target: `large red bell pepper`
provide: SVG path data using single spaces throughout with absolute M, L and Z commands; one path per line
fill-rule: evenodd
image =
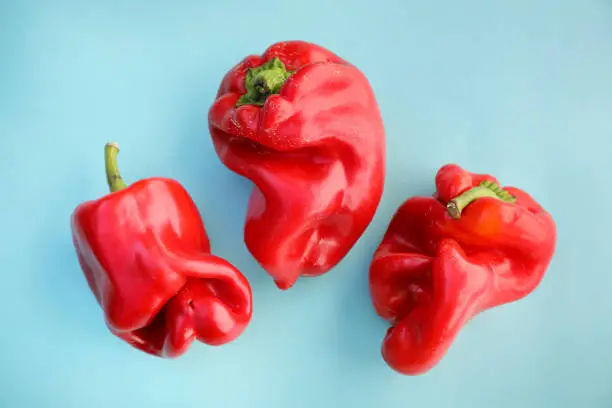
M 220 345 L 233 340 L 241 334 L 250 321 L 252 310 L 251 288 L 244 276 L 228 262 L 211 254 L 209 240 L 197 208 L 187 192 L 177 181 L 165 178 L 151 178 L 138 181 L 127 187 L 122 180 L 116 167 L 117 144 L 107 144 L 105 151 L 107 176 L 111 193 L 101 199 L 80 204 L 73 213 L 71 226 L 78 259 L 89 286 L 103 310 L 108 327 L 112 333 L 140 350 L 162 357 L 176 357 L 184 353 L 195 339 L 211 345 Z
M 225 75 L 209 113 L 209 126 L 216 151 L 222 162 L 231 170 L 250 179 L 255 185 L 249 203 L 244 232 L 246 246 L 259 263 L 273 278 L 280 289 L 289 289 L 301 275 L 316 276 L 327 272 L 343 259 L 371 222 L 382 195 L 385 171 L 385 138 L 383 124 L 376 100 L 368 81 L 362 72 L 330 51 L 314 44 L 298 41 L 274 43 L 260 56 L 248 56 Z
M 510 187 L 502 189 L 495 178 L 489 175 L 470 173 L 455 165 L 446 165 L 440 169 L 436 177 L 436 194 L 432 197 L 416 197 L 408 199 L 396 212 L 380 245 L 375 252 L 369 275 L 372 300 L 377 313 L 391 323 L 382 345 L 382 356 L 393 369 L 408 375 L 424 373 L 438 363 L 448 350 L 459 331 L 472 317 L 487 309 L 524 298 L 538 286 L 553 256 L 556 240 L 556 228 L 552 217 L 526 192 Z

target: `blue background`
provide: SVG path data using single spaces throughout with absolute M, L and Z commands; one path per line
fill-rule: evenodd
M 612 145 L 612 4 L 609 0 L 419 1 L 205 1 L 0 1 L 0 116 L 2 192 L 1 196 L 0 407 L 188 407 L 365 407 L 404 406 L 470 408 L 612 407 L 612 274 L 609 261 L 611 191 L 608 168 Z M 388 172 L 384 197 L 374 221 L 349 256 L 331 273 L 316 279 L 302 280 L 288 292 L 280 292 L 251 258 L 242 241 L 242 227 L 251 184 L 226 170 L 214 154 L 207 128 L 207 112 L 223 74 L 246 54 L 262 52 L 270 43 L 287 39 L 304 39 L 324 45 L 364 70 L 377 94 L 388 134 Z M 411 195 L 432 193 L 434 172 L 446 162 L 455 162 L 474 172 L 488 172 L 531 193 L 557 219 L 558 251 L 541 286 L 527 299 L 480 315 L 462 331 L 444 361 L 423 377 L 403 377 L 385 366 L 379 350 L 387 325 L 376 316 L 369 300 L 366 275 L 369 261 L 396 207 Z M 107 194 L 103 168 L 103 145 L 112 139 L 121 143 L 120 165 L 127 182 L 155 175 L 178 178 L 191 192 L 202 213 L 216 253 L 229 259 L 249 277 L 254 293 L 253 323 L 237 341 L 220 349 L 197 344 L 180 360 L 160 360 L 136 351 L 109 334 L 77 264 L 70 237 L 69 217 L 76 204 Z

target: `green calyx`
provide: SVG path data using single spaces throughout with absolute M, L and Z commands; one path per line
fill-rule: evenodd
M 107 181 L 109 188 L 111 192 L 115 192 L 123 189 L 127 187 L 121 176 L 118 168 L 117 159 L 117 155 L 119 151 L 119 145 L 114 142 L 105 144 L 105 164 Z
M 516 198 L 502 188 L 496 183 L 490 180 L 485 180 L 477 186 L 470 189 L 449 201 L 446 206 L 448 214 L 454 219 L 460 219 L 463 209 L 471 203 L 479 198 L 488 197 L 497 199 L 509 203 L 516 203 Z
M 250 68 L 247 72 L 245 79 L 245 83 L 246 93 L 239 98 L 235 106 L 240 106 L 249 104 L 263 106 L 268 96 L 279 93 L 282 86 L 293 72 L 287 71 L 285 66 L 279 58 L 275 57 L 259 67 L 254 68 Z

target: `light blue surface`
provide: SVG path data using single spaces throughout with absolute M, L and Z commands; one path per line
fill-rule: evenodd
M 141 1 L 4 1 L 0 1 L 0 116 L 2 192 L 1 197 L 0 408 L 197 407 L 218 408 L 341 407 L 563 408 L 568 407 L 603 408 L 612 406 L 612 272 L 609 264 L 612 197 L 609 166 L 612 149 L 612 4 L 609 0 L 419 1 L 270 1 L 242 2 L 234 0 L 157 2 Z M 302 280 L 288 292 L 280 292 L 249 255 L 242 241 L 242 227 L 251 183 L 229 172 L 216 158 L 209 138 L 206 114 L 224 72 L 245 55 L 263 51 L 270 43 L 286 39 L 305 39 L 326 46 L 363 69 L 378 96 L 388 135 L 388 176 L 383 200 L 373 223 L 347 258 L 334 271 L 318 279 Z M 527 299 L 480 315 L 463 330 L 447 356 L 432 372 L 420 377 L 403 377 L 388 369 L 378 352 L 387 325 L 376 317 L 369 301 L 366 276 L 369 260 L 397 206 L 411 195 L 431 193 L 437 167 L 454 161 L 471 171 L 488 172 L 533 194 L 556 218 L 559 236 L 556 256 L 541 286 Z M 78 203 L 107 194 L 103 168 L 103 144 L 115 139 L 123 146 L 119 161 L 127 182 L 156 175 L 178 178 L 192 194 L 202 212 L 215 251 L 243 270 L 254 288 L 254 317 L 247 331 L 233 344 L 217 349 L 196 343 L 183 358 L 167 362 L 136 351 L 109 334 L 79 268 L 70 239 L 69 216 Z

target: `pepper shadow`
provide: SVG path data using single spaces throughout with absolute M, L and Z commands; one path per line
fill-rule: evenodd
M 345 270 L 338 285 L 342 294 L 337 313 L 337 351 L 343 365 L 347 366 L 350 371 L 343 370 L 343 372 L 359 372 L 365 369 L 369 372 L 375 372 L 386 378 L 395 374 L 385 363 L 381 354 L 382 342 L 389 327 L 388 323 L 377 314 L 372 303 L 369 286 L 369 268 L 376 250 L 382 240 L 392 218 L 399 207 L 410 197 L 421 195 L 428 196 L 432 195 L 431 175 L 412 164 L 401 164 L 397 165 L 405 170 L 392 174 L 388 172 L 383 197 L 375 215 L 367 230 L 338 267 Z M 412 174 L 409 179 L 403 175 Z
M 103 313 L 89 287 L 80 267 L 72 239 L 70 221 L 72 213 L 76 206 L 88 198 L 82 199 L 82 191 L 79 187 L 89 182 L 86 176 L 70 170 L 70 166 L 66 166 L 66 174 L 60 177 L 64 180 L 71 180 L 60 193 L 48 198 L 44 210 L 40 215 L 41 224 L 37 234 L 38 238 L 32 244 L 32 259 L 38 263 L 33 266 L 39 271 L 36 279 L 30 287 L 35 298 L 40 300 L 44 309 L 45 324 L 50 326 L 53 331 L 66 337 L 66 342 L 70 344 L 70 338 L 78 337 L 80 341 L 95 341 L 106 336 L 112 338 L 105 325 Z
M 338 273 L 337 291 L 339 295 L 336 313 L 337 328 L 335 338 L 335 351 L 338 356 L 340 364 L 345 367 L 342 371 L 350 372 L 366 370 L 368 371 L 384 369 L 380 353 L 381 342 L 389 325 L 377 315 L 373 307 L 370 296 L 368 274 L 372 257 L 378 245 L 380 230 L 379 225 L 366 232 L 352 250 L 345 260 L 339 265 L 344 271 Z
M 175 108 L 173 128 L 177 130 L 173 135 L 173 143 L 168 158 L 173 169 L 173 176 L 185 186 L 198 207 L 211 243 L 211 253 L 227 260 L 242 272 L 248 280 L 254 293 L 254 308 L 259 308 L 259 299 L 266 299 L 271 292 L 277 294 L 278 290 L 269 276 L 250 254 L 244 242 L 244 225 L 249 199 L 254 185 L 251 181 L 234 173 L 225 167 L 215 152 L 208 126 L 208 110 L 214 101 L 219 79 L 212 73 L 200 72 L 197 78 L 187 81 L 189 87 L 180 91 L 180 104 Z

